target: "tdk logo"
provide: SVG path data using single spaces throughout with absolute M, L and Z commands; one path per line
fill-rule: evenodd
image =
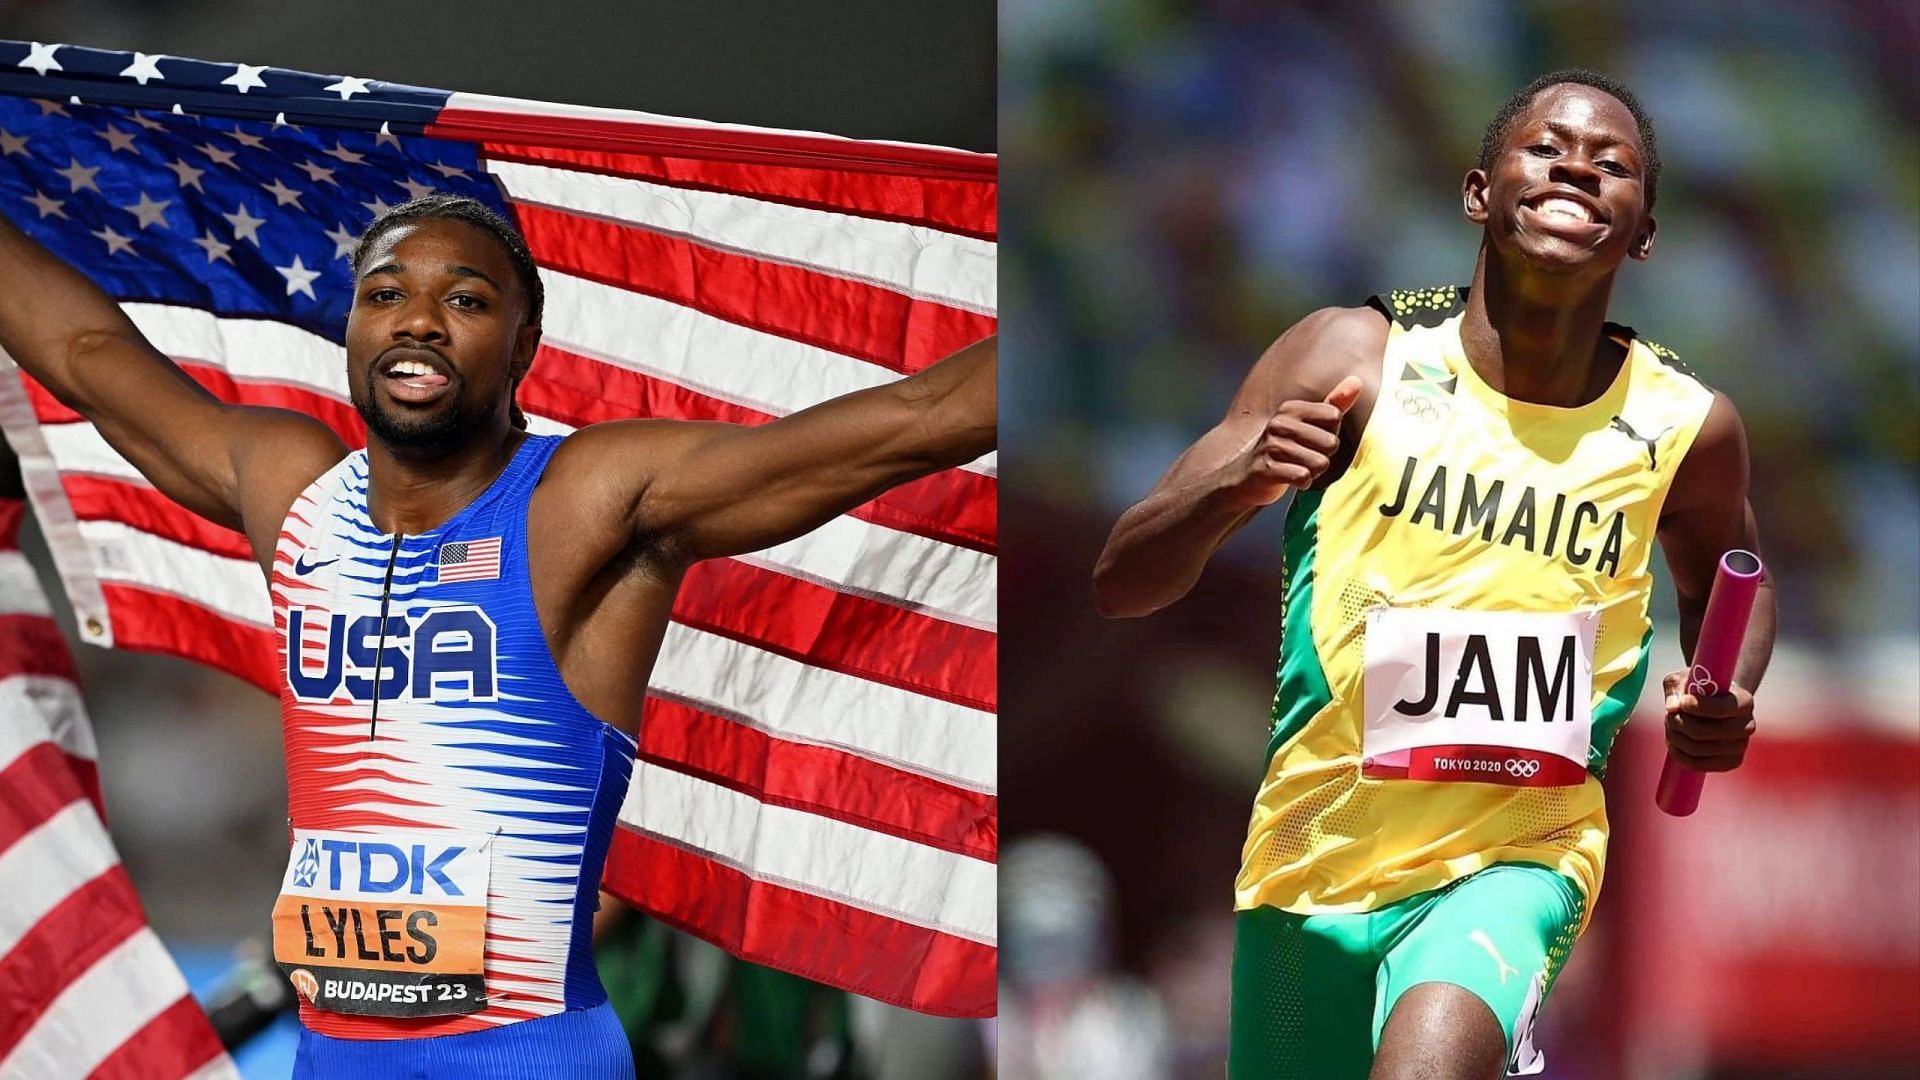
M 373 701 L 376 662 L 380 668 L 378 686 L 380 700 L 441 701 L 491 701 L 496 699 L 495 625 L 479 607 L 464 605 L 435 609 L 415 619 L 390 614 L 386 619 L 383 650 L 379 615 L 350 617 L 307 608 L 293 608 L 288 611 L 286 676 L 296 699 L 331 703 L 342 690 L 350 700 L 364 703 Z M 316 672 L 310 660 L 302 662 L 304 633 L 320 619 L 327 619 L 325 666 Z
M 363 894 L 405 893 L 412 896 L 424 896 L 429 886 L 434 886 L 441 895 L 458 897 L 465 895 L 446 874 L 445 867 L 468 849 L 464 846 L 449 846 L 429 856 L 429 846 L 422 844 L 401 845 L 378 842 L 361 842 L 324 838 L 317 841 L 323 853 L 321 860 L 323 887 L 333 892 L 353 891 Z

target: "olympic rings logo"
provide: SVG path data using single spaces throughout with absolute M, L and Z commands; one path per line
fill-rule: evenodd
M 1540 760 L 1524 760 L 1510 757 L 1505 763 L 1505 768 L 1508 774 L 1516 778 L 1529 778 L 1537 774 L 1541 767 Z
M 1439 419 L 1444 404 L 1436 401 L 1430 396 L 1403 389 L 1396 395 L 1405 414 L 1430 422 Z

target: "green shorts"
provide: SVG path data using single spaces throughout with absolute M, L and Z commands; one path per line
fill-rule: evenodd
M 1438 981 L 1460 985 L 1485 1001 L 1504 1028 L 1513 1075 L 1535 1074 L 1544 1067 L 1532 1045 L 1532 1024 L 1578 933 L 1585 900 L 1573 882 L 1558 872 L 1536 865 L 1502 863 L 1452 883 L 1363 914 L 1301 915 L 1265 907 L 1237 913 L 1232 978 L 1229 1080 L 1365 1080 L 1385 1022 L 1400 995 L 1419 983 Z

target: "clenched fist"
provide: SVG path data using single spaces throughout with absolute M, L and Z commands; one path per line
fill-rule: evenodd
M 1249 509 L 1273 504 L 1293 488 L 1307 488 L 1325 472 L 1338 448 L 1341 419 L 1357 399 L 1364 385 L 1359 377 L 1349 374 L 1320 401 L 1290 400 L 1283 403 L 1252 440 L 1237 454 L 1228 467 L 1228 487 L 1235 500 Z
M 1707 773 L 1731 771 L 1741 764 L 1756 729 L 1754 718 L 1754 700 L 1750 691 L 1736 684 L 1717 694 L 1699 696 L 1687 691 L 1688 670 L 1667 673 L 1663 681 L 1666 715 L 1665 733 L 1669 749 L 1674 760 L 1698 772 Z

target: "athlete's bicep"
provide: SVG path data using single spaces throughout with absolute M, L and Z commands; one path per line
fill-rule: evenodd
M 1736 548 L 1757 551 L 1759 543 L 1757 524 L 1749 499 L 1749 459 L 1744 428 L 1730 400 L 1718 393 L 1690 450 L 1678 467 L 1661 514 L 1657 533 L 1683 606 L 1703 605 L 1723 553 Z

